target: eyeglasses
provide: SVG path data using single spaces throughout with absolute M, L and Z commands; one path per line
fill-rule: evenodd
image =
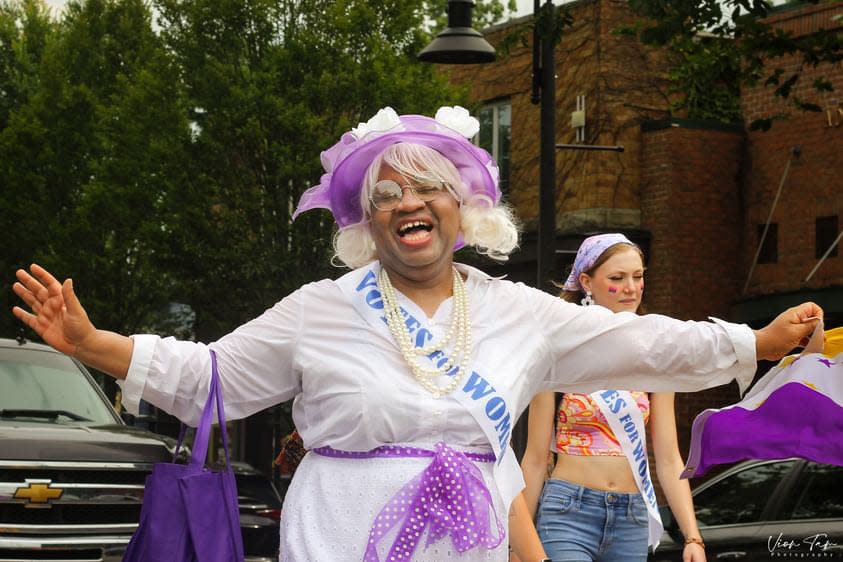
M 393 180 L 381 180 L 374 184 L 369 197 L 370 201 L 375 208 L 382 211 L 391 211 L 398 207 L 403 198 L 404 189 L 409 189 L 415 197 L 424 202 L 429 202 L 444 194 L 449 193 L 459 201 L 459 199 L 447 183 L 431 178 L 421 178 L 418 183 L 402 185 Z

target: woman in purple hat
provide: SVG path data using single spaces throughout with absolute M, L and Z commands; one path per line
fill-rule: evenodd
M 646 562 L 648 547 L 657 547 L 663 529 L 648 460 L 648 445 L 652 446 L 659 483 L 686 541 L 682 562 L 706 562 L 704 544 L 697 525 L 688 481 L 679 478 L 684 466 L 678 447 L 673 392 L 603 391 L 591 393 L 565 393 L 557 403 L 553 392 L 541 392 L 530 403 L 527 447 L 522 463 L 526 486 L 523 493 L 529 513 L 537 517 L 536 527 L 547 552 L 553 559 L 601 562 Z M 615 313 L 637 313 L 642 302 L 644 287 L 644 257 L 641 249 L 622 234 L 611 233 L 587 237 L 579 248 L 571 271 L 563 287 L 563 299 L 588 306 L 604 307 Z M 557 454 L 548 475 L 548 443 Z M 647 425 L 650 430 L 651 444 L 645 438 Z
M 743 387 L 753 378 L 757 357 L 779 358 L 813 329 L 807 318 L 823 314 L 815 304 L 789 309 L 761 331 L 726 323 L 685 323 L 658 316 L 615 315 L 602 307 L 579 307 L 529 287 L 493 277 L 453 261 L 453 251 L 465 245 L 502 260 L 516 247 L 517 237 L 510 211 L 500 203 L 497 167 L 489 154 L 469 142 L 479 126 L 463 107 L 441 108 L 434 118 L 397 114 L 388 107 L 347 134 L 321 156 L 325 172 L 319 184 L 303 194 L 297 212 L 318 208 L 330 209 L 339 227 L 335 240 L 336 259 L 354 269 L 340 278 L 305 285 L 250 322 L 209 345 L 147 335 L 123 336 L 94 328 L 67 280 L 62 284 L 39 266 L 18 273 L 14 289 L 31 311 L 15 307 L 15 314 L 57 349 L 121 380 L 124 401 L 131 412 L 141 398 L 195 425 L 207 393 L 211 369 L 208 347 L 216 351 L 227 413 L 239 418 L 294 398 L 293 417 L 307 452 L 286 495 L 281 532 L 281 561 L 444 560 L 506 561 L 509 507 L 524 483 L 509 441 L 514 424 L 535 393 L 549 389 L 584 392 L 613 387 L 690 391 L 738 380 Z M 544 557 L 539 544 L 513 544 L 525 562 Z M 677 342 L 694 352 L 676 354 Z

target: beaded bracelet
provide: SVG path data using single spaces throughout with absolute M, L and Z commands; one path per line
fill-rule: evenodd
M 700 545 L 704 550 L 705 548 L 705 544 L 702 538 L 694 537 L 688 537 L 690 538 L 686 538 L 684 543 L 686 546 L 690 544 L 696 544 Z

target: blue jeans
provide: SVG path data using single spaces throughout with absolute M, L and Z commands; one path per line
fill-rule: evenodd
M 647 557 L 648 530 L 647 507 L 640 494 L 615 493 L 590 489 L 561 480 L 549 479 L 545 483 L 539 507 L 536 525 L 547 555 L 555 562 L 645 562 Z

